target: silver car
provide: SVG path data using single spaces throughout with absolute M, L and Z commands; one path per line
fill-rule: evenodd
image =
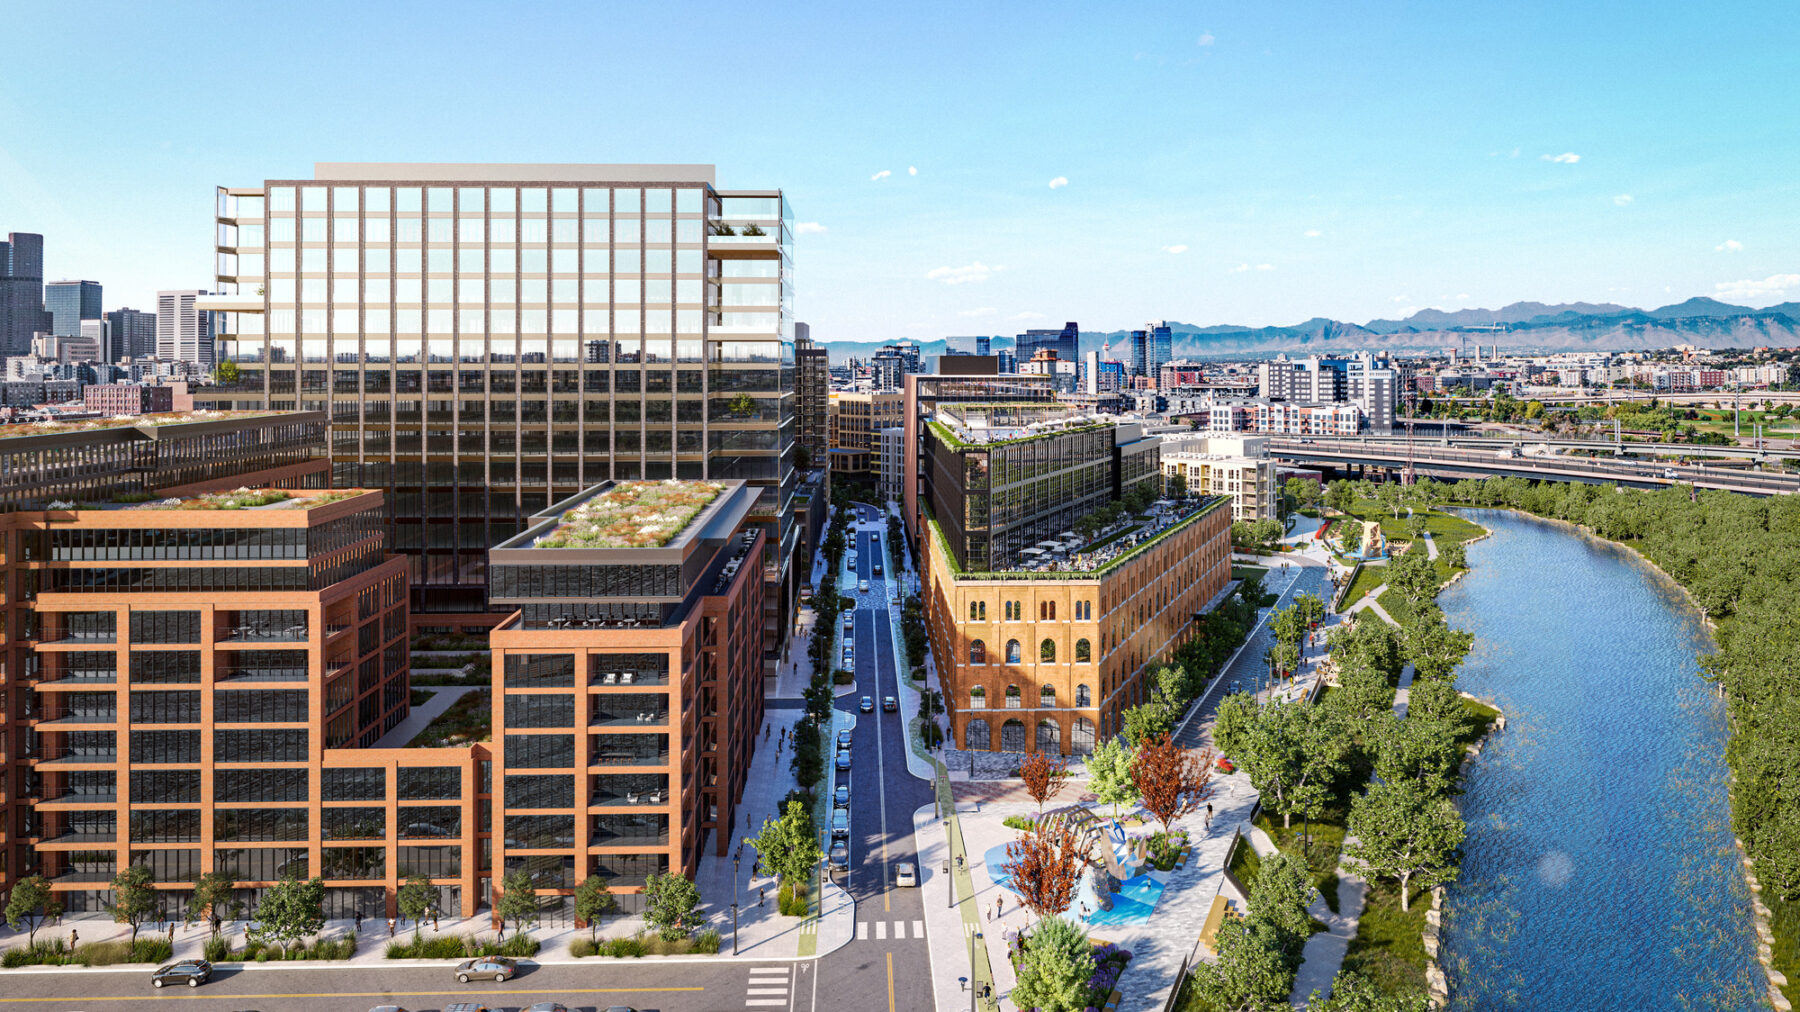
M 456 979 L 463 984 L 475 980 L 485 980 L 490 979 L 496 982 L 502 982 L 516 975 L 516 962 L 509 957 L 489 956 L 464 961 L 456 967 Z

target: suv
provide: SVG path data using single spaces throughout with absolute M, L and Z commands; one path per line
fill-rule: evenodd
M 445 1005 L 444 1012 L 491 1012 L 488 1006 L 473 1002 L 458 1002 Z M 370 1012 L 377 1012 L 373 1008 Z
M 837 735 L 837 744 L 839 748 L 849 748 L 852 743 L 852 731 L 848 729 L 840 729 Z
M 851 769 L 851 753 L 847 750 L 839 750 L 836 754 L 835 765 L 837 770 L 844 771 Z
M 834 794 L 834 806 L 840 808 L 848 807 L 850 802 L 850 787 L 847 781 L 838 784 L 835 789 Z
M 837 840 L 832 843 L 829 854 L 830 864 L 833 870 L 847 870 L 849 857 L 848 844 L 843 840 Z
M 170 984 L 185 984 L 191 987 L 197 987 L 209 980 L 212 970 L 211 963 L 202 959 L 186 959 L 160 967 L 152 973 L 152 982 L 154 987 L 161 988 Z
M 464 961 L 456 967 L 455 974 L 457 980 L 462 983 L 480 979 L 491 979 L 497 982 L 503 982 L 516 974 L 516 962 L 511 958 L 496 956 L 489 956 Z
M 850 833 L 849 813 L 847 809 L 840 808 L 834 809 L 831 820 L 831 834 L 834 839 L 847 838 Z

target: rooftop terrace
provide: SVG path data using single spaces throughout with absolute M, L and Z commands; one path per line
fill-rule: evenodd
M 205 493 L 191 497 L 165 499 L 127 505 L 121 508 L 136 510 L 196 510 L 200 511 L 239 510 L 275 511 L 280 510 L 307 510 L 366 494 L 370 490 L 358 489 L 330 490 L 326 491 L 241 488 L 231 492 Z
M 24 422 L 0 424 L 0 438 L 47 435 L 129 428 L 150 429 L 173 425 L 246 418 L 281 414 L 281 412 L 252 410 L 240 411 L 202 411 L 170 412 L 65 421 Z
M 721 482 L 668 480 L 664 481 L 623 481 L 565 511 L 554 528 L 532 542 L 532 548 L 658 548 L 669 544 L 727 487 Z
M 928 422 L 929 428 L 948 444 L 956 448 L 1011 443 L 1079 431 L 1097 430 L 1115 425 L 1119 419 L 1113 416 L 1081 414 L 1059 404 L 1036 402 L 1004 402 L 1000 403 L 957 403 L 940 405 L 935 416 Z
M 966 571 L 961 568 L 936 519 L 927 509 L 927 520 L 957 577 L 986 580 L 1096 578 L 1142 552 L 1169 534 L 1230 503 L 1229 496 L 1213 496 L 1194 499 L 1158 500 L 1140 514 L 1131 514 L 1098 530 L 1091 538 L 1069 531 L 1020 551 L 1028 559 L 1010 570 Z

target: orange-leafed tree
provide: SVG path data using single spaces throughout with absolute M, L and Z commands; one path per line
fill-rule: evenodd
M 1024 904 L 1038 918 L 1059 914 L 1068 908 L 1072 901 L 1084 861 L 1075 831 L 1065 822 L 1049 827 L 1040 824 L 1007 846 L 1007 860 L 1001 867 L 1011 878 L 1011 885 L 1020 895 Z
M 1210 794 L 1210 778 L 1214 763 L 1214 754 L 1211 748 L 1197 752 L 1177 746 L 1167 734 L 1141 744 L 1132 763 L 1132 776 L 1141 796 L 1143 806 L 1162 826 L 1164 834 L 1175 819 L 1200 807 Z
M 1032 753 L 1020 764 L 1019 771 L 1029 794 L 1037 803 L 1040 815 L 1045 803 L 1060 791 L 1067 775 L 1066 763 L 1058 756 L 1052 756 L 1041 751 Z

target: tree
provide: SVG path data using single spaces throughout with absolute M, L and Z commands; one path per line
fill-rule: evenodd
M 1298 968 L 1304 943 L 1312 932 L 1312 921 L 1308 908 L 1317 892 L 1310 880 L 1309 868 L 1303 859 L 1284 850 L 1264 858 L 1249 889 L 1248 904 L 1254 916 L 1271 924 L 1276 930 L 1282 942 L 1282 950 L 1291 967 Z
M 1068 908 L 1073 899 L 1084 859 L 1073 828 L 1065 820 L 1049 826 L 1039 822 L 1006 847 L 1007 858 L 1002 867 L 1027 908 L 1041 918 L 1060 913 Z
M 1450 680 L 1455 669 L 1467 655 L 1473 644 L 1473 634 L 1452 629 L 1446 624 L 1442 611 L 1433 606 L 1426 606 L 1416 610 L 1400 628 L 1400 641 L 1403 655 L 1413 665 L 1417 678 Z
M 1262 795 L 1265 808 L 1283 815 L 1284 827 L 1290 826 L 1293 813 L 1310 819 L 1319 815 L 1329 798 L 1329 785 L 1344 768 L 1347 737 L 1344 728 L 1333 719 L 1332 711 L 1304 702 L 1274 702 L 1258 707 L 1234 757 Z
M 1192 993 L 1218 1012 L 1274 1012 L 1291 1009 L 1287 1000 L 1295 973 L 1286 960 L 1279 934 L 1274 926 L 1253 913 L 1246 918 L 1228 918 L 1221 923 L 1215 939 L 1216 962 L 1196 962 L 1190 978 Z
M 610 889 L 606 879 L 598 875 L 589 874 L 576 888 L 574 898 L 576 916 L 587 923 L 590 929 L 590 939 L 597 943 L 597 933 L 600 920 L 604 915 L 617 909 L 618 904 Z
M 1354 488 L 1351 482 L 1343 480 L 1330 482 L 1324 493 L 1323 498 L 1325 505 L 1338 511 L 1348 513 L 1354 503 L 1356 496 Z
M 1162 826 L 1166 834 L 1173 820 L 1196 809 L 1208 798 L 1214 754 L 1210 749 L 1197 753 L 1179 746 L 1165 733 L 1138 746 L 1132 767 L 1134 783 L 1142 797 L 1144 807 Z
M 1372 735 L 1375 755 L 1374 773 L 1385 782 L 1413 782 L 1434 795 L 1446 793 L 1453 786 L 1461 754 L 1460 745 L 1442 724 L 1410 716 L 1400 720 L 1390 712 L 1378 717 Z
M 731 399 L 728 406 L 730 413 L 741 418 L 746 418 L 756 413 L 757 408 L 754 399 L 747 394 L 741 393 Z
M 1139 746 L 1143 743 L 1172 733 L 1174 722 L 1170 709 L 1159 697 L 1153 696 L 1150 701 L 1123 711 L 1121 715 L 1121 730 L 1127 741 L 1134 746 Z
M 1385 482 L 1375 488 L 1375 499 L 1384 509 L 1390 511 L 1395 519 L 1399 519 L 1402 502 L 1402 486 L 1394 482 Z
M 1438 572 L 1422 541 L 1415 541 L 1409 550 L 1394 557 L 1387 567 L 1386 582 L 1389 587 L 1399 592 L 1415 610 L 1433 600 L 1439 588 Z
M 1053 757 L 1040 750 L 1029 754 L 1020 765 L 1020 774 L 1028 793 L 1037 803 L 1040 815 L 1046 801 L 1060 792 L 1067 774 L 1067 767 L 1060 757 Z
M 1469 568 L 1465 546 L 1460 543 L 1453 543 L 1440 548 L 1439 559 L 1447 565 L 1455 569 L 1465 569 Z
M 1408 911 L 1412 884 L 1427 888 L 1455 879 L 1459 866 L 1459 848 L 1466 834 L 1462 818 L 1448 798 L 1408 781 L 1393 782 L 1373 781 L 1366 793 L 1354 797 L 1346 822 L 1346 836 L 1356 838 L 1345 847 L 1349 855 L 1366 863 L 1373 874 L 1398 880 L 1403 911 Z
M 227 913 L 235 910 L 236 903 L 233 897 L 237 881 L 229 874 L 222 871 L 211 871 L 199 876 L 186 908 L 186 923 L 190 925 L 196 921 L 206 917 L 214 917 L 214 937 L 218 934 L 217 921 Z
M 35 931 L 46 921 L 60 916 L 64 908 L 51 890 L 49 881 L 41 875 L 31 875 L 20 879 L 14 886 L 9 896 L 5 909 L 5 918 L 9 927 L 16 931 L 23 923 L 28 931 L 28 948 L 35 948 Z
M 283 947 L 315 934 L 323 928 L 326 920 L 324 912 L 325 890 L 323 879 L 319 877 L 303 880 L 293 873 L 289 874 L 262 894 L 254 913 L 257 925 L 252 934 L 254 938 Z
M 1361 521 L 1351 516 L 1347 516 L 1338 523 L 1338 539 L 1345 554 L 1356 554 L 1361 550 L 1363 542 L 1363 530 Z
M 743 841 L 756 850 L 763 864 L 776 874 L 782 885 L 807 880 L 822 856 L 812 815 L 806 805 L 796 799 L 787 802 L 780 818 L 764 820 L 761 833 L 755 837 L 745 837 Z
M 502 929 L 508 920 L 512 920 L 516 931 L 521 930 L 537 920 L 540 907 L 534 883 L 528 873 L 521 869 L 505 875 L 502 881 L 502 893 L 494 900 L 494 912 L 500 919 Z
M 1178 473 L 1167 476 L 1165 484 L 1165 494 L 1172 499 L 1185 499 L 1188 492 L 1188 484 L 1185 476 Z
M 226 385 L 236 383 L 240 377 L 240 369 L 237 362 L 228 360 L 218 364 L 214 371 L 214 378 L 216 383 Z
M 1113 805 L 1115 820 L 1118 816 L 1118 805 L 1134 803 L 1139 797 L 1131 772 L 1133 757 L 1129 748 L 1116 737 L 1099 744 L 1087 758 L 1085 763 L 1089 778 L 1089 788 L 1101 803 Z
M 1385 992 L 1377 985 L 1353 971 L 1339 972 L 1332 984 L 1332 994 L 1327 998 L 1314 991 L 1304 1006 L 1311 1012 L 1426 1012 L 1430 1007 L 1430 999 L 1426 992 L 1417 988 L 1403 988 L 1394 992 Z
M 439 893 L 426 876 L 415 874 L 408 878 L 396 893 L 397 907 L 400 917 L 412 920 L 415 925 L 415 940 L 421 934 L 423 920 L 437 916 L 438 910 Z
M 131 946 L 135 948 L 136 937 L 141 924 L 158 907 L 154 876 L 148 867 L 133 865 L 118 873 L 112 881 L 113 900 L 104 906 L 117 922 L 128 925 L 131 930 Z
M 1087 1006 L 1088 983 L 1095 970 L 1094 949 L 1086 934 L 1078 926 L 1060 917 L 1051 917 L 1039 923 L 1027 937 L 1018 967 L 1017 981 L 1010 997 L 1013 1004 L 1020 1009 L 1036 1008 L 1044 1012 L 1077 1012 Z
M 700 898 L 696 885 L 679 873 L 667 874 L 654 874 L 648 877 L 643 888 L 645 899 L 645 921 L 658 930 L 663 938 L 671 941 L 686 938 L 703 920 L 698 913 Z
M 1391 710 L 1394 698 L 1394 687 L 1384 674 L 1367 664 L 1342 662 L 1338 670 L 1338 684 L 1320 705 L 1336 711 L 1347 722 L 1358 723 L 1369 720 Z

